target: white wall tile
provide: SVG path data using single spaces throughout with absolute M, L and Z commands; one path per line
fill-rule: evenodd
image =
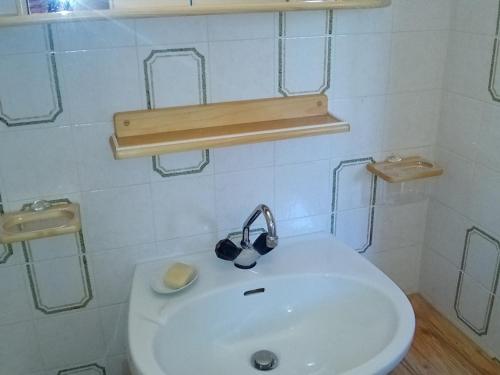
M 483 107 L 483 103 L 473 99 L 449 93 L 444 95 L 443 106 L 443 114 L 439 128 L 438 143 L 442 146 L 466 158 L 474 160 L 476 154 L 481 122 Z
M 156 253 L 156 247 L 152 244 L 138 245 L 101 252 L 92 255 L 92 261 L 94 269 L 95 281 L 95 290 L 99 306 L 104 306 L 126 302 L 129 296 L 133 274 L 136 264 L 149 258 L 155 257 Z
M 466 96 L 487 102 L 491 100 L 491 96 L 488 90 L 488 84 L 491 65 L 491 61 L 493 45 L 493 37 L 459 32 L 451 32 L 448 50 L 448 57 L 446 65 L 446 84 L 450 92 L 459 93 Z
M 450 317 L 455 315 L 453 309 L 459 272 L 453 265 L 444 258 L 428 248 L 424 248 L 422 255 L 419 290 L 428 301 L 442 313 L 446 316 Z
M 87 264 L 86 269 L 84 263 L 89 261 L 88 257 L 71 256 L 69 257 L 57 258 L 45 261 L 33 263 L 30 268 L 31 273 L 36 291 L 36 299 L 38 308 L 34 308 L 36 317 L 43 317 L 51 313 L 66 311 L 76 308 L 85 308 L 96 307 L 95 299 L 91 297 L 92 293 L 91 289 L 94 282 L 92 266 Z
M 407 0 L 393 0 L 393 31 L 411 31 L 434 30 L 447 30 L 450 24 L 452 11 L 452 0 L 421 0 L 417 1 Z
M 472 33 L 486 34 L 493 35 L 495 32 L 499 6 L 497 0 L 481 0 L 480 2 L 467 0 L 456 0 L 455 11 L 452 26 L 454 30 Z
M 78 234 L 70 234 L 53 237 L 42 238 L 30 241 L 29 242 L 31 261 L 35 262 L 62 257 L 75 256 L 79 255 L 79 249 L 77 241 L 79 241 Z
M 391 34 L 380 33 L 378 34 L 336 35 L 335 40 L 334 65 L 334 73 L 332 87 L 333 98 L 384 94 L 386 93 L 390 63 Z
M 168 257 L 204 251 L 213 251 L 217 242 L 223 237 L 227 235 L 226 231 L 219 235 L 216 233 L 211 233 L 186 237 L 182 237 L 164 241 L 158 241 L 157 246 L 158 256 L 163 256 Z
M 18 322 L 31 319 L 32 315 L 31 308 L 29 304 L 29 297 L 28 287 L 24 279 L 25 268 L 21 266 L 15 266 L 2 269 L 0 273 L 0 298 L 3 302 L 0 306 L 0 325 Z
M 286 220 L 278 220 L 277 222 L 278 234 L 280 238 L 285 238 L 285 237 L 302 235 L 319 232 L 328 233 L 330 232 L 330 227 L 331 217 L 329 214 L 312 216 L 305 217 Z
M 465 238 L 467 229 L 471 227 L 472 223 L 463 216 L 435 200 L 431 200 L 428 210 L 426 226 L 425 241 L 427 246 L 439 254 L 458 268 L 461 264 Z
M 335 30 L 337 34 L 371 33 L 380 32 L 392 32 L 392 20 L 394 7 L 382 7 L 384 8 L 368 9 L 356 9 L 352 10 L 348 9 L 336 13 L 335 26 Z
M 157 240 L 164 240 L 179 237 L 216 232 L 215 196 L 214 180 L 212 176 L 194 176 L 189 178 L 178 179 L 152 184 L 152 192 L 153 210 L 155 222 Z
M 111 122 L 114 113 L 122 111 L 128 111 L 141 108 L 139 92 L 142 87 L 139 83 L 138 77 L 137 56 L 135 48 L 126 47 L 122 48 L 106 49 L 64 53 L 61 57 L 68 95 L 68 99 L 73 123 Z
M 154 238 L 151 196 L 148 184 L 108 190 L 101 190 L 84 193 L 82 203 L 84 207 L 84 232 L 88 250 L 95 251 L 151 242 Z
M 193 175 L 200 176 L 212 175 L 214 173 L 213 150 L 208 151 L 208 157 L 205 150 L 193 150 L 195 151 L 190 151 L 174 153 L 170 153 L 159 155 L 154 164 L 150 158 L 151 166 L 147 168 L 150 170 L 150 177 L 152 182 L 159 182 L 171 179 L 184 178 L 184 177 Z
M 472 189 L 471 209 L 470 214 L 472 218 L 481 225 L 496 233 L 500 233 L 500 200 L 498 199 L 500 186 L 500 173 L 488 169 L 480 166 L 476 166 L 474 172 L 474 185 Z
M 407 293 L 413 293 L 418 290 L 420 259 L 421 248 L 418 246 L 413 246 L 377 253 L 367 253 L 366 256 L 371 261 L 386 274 L 402 289 Z
M 460 313 L 461 318 L 467 321 L 471 325 L 478 330 L 483 329 L 486 325 L 488 309 L 488 303 L 490 296 L 489 292 L 465 273 L 463 276 L 461 287 L 460 296 L 457 302 L 457 308 Z
M 495 279 L 497 276 L 498 267 L 500 266 L 500 248 L 488 238 L 488 239 L 476 233 L 469 234 L 468 250 L 464 272 L 484 288 L 491 292 L 495 292 Z
M 370 207 L 373 203 L 373 175 L 366 170 L 366 164 L 372 161 L 368 158 L 358 158 L 350 160 L 332 160 L 331 167 L 333 174 L 332 179 L 336 177 L 336 186 L 332 186 L 334 190 L 332 199 L 336 199 L 332 208 L 339 211 L 357 208 Z
M 477 147 L 477 161 L 486 166 L 497 171 L 500 171 L 500 147 L 497 146 L 500 144 L 500 128 L 498 124 L 500 121 L 500 107 L 496 105 L 484 105 L 483 112 L 479 137 Z
M 258 39 L 256 40 L 213 42 L 210 43 L 210 82 L 213 102 L 271 97 L 275 96 L 276 91 L 274 85 L 274 39 Z
M 238 14 L 216 15 L 207 16 L 208 30 L 208 37 L 210 41 L 223 40 L 237 40 L 265 38 L 271 38 L 275 36 L 274 17 L 274 13 L 249 13 L 245 14 Z
M 238 171 L 245 169 L 249 169 L 272 166 L 274 161 L 274 151 L 277 146 L 272 142 L 263 142 L 265 143 L 260 143 L 241 145 L 230 147 L 216 148 L 212 150 L 214 169 L 214 173 L 220 173 Z
M 69 120 L 69 113 L 66 107 L 67 102 L 66 97 L 67 93 L 64 86 L 65 81 L 60 66 L 61 61 L 59 57 L 52 55 L 48 52 L 39 52 L 41 53 L 0 55 L 0 80 L 2 84 L 0 88 L 0 99 L 2 103 L 0 110 L 0 132 L 9 129 L 19 129 L 25 126 L 46 128 L 50 126 L 67 124 Z M 5 124 L 10 125 L 8 129 Z
M 46 367 L 51 368 L 63 368 L 71 365 L 92 362 L 103 355 L 105 346 L 100 318 L 98 310 L 90 310 L 46 318 L 36 321 L 36 327 L 41 351 Z
M 276 209 L 275 214 L 279 220 L 283 220 L 329 213 L 330 207 L 329 170 L 329 160 L 318 161 L 301 164 L 281 166 L 275 168 L 275 189 Z
M 375 208 L 373 249 L 377 251 L 387 250 L 406 247 L 419 244 L 423 241 L 425 230 L 425 224 L 427 209 L 427 201 L 420 202 L 403 205 L 390 205 L 378 206 Z
M 302 138 L 289 139 L 275 142 L 275 165 L 298 163 L 326 159 L 328 159 L 330 155 L 330 149 L 331 137 L 327 135 L 323 136 L 317 136 Z
M 436 163 L 442 167 L 445 171 L 442 176 L 435 180 L 433 187 L 433 197 L 448 206 L 453 208 L 462 214 L 467 215 L 471 207 L 473 198 L 471 194 L 474 180 L 474 164 L 466 159 L 463 159 L 456 154 L 448 152 L 443 149 L 438 149 L 436 153 Z
M 43 362 L 39 351 L 37 339 L 34 327 L 32 322 L 24 322 L 17 324 L 0 326 L 0 337 L 9 339 L 4 339 L 0 340 L 0 361 L 2 365 L 2 372 L 14 375 L 23 375 L 29 372 L 34 372 L 43 368 Z
M 16 15 L 17 13 L 17 2 L 14 0 L 0 0 L 0 14 L 5 15 Z
M 384 150 L 411 148 L 425 146 L 434 144 L 439 123 L 441 91 L 421 91 L 417 92 L 390 95 L 387 99 L 386 118 L 384 133 Z
M 136 42 L 135 29 L 135 20 L 115 19 L 113 20 L 106 20 L 66 23 L 61 23 L 54 25 L 55 47 L 57 51 L 73 51 L 93 49 L 134 46 Z
M 438 89 L 442 87 L 444 70 L 447 53 L 448 31 L 425 31 L 423 32 L 403 32 L 393 34 L 392 41 L 392 47 L 391 70 L 389 88 L 390 92 L 397 92 Z
M 47 43 L 47 26 L 41 25 L 31 25 L 27 26 L 23 26 L 3 28 L 0 34 L 0 55 L 18 53 L 26 53 L 47 51 L 48 46 Z
M 330 106 L 330 111 L 343 120 L 348 122 L 351 126 L 350 132 L 331 135 L 331 156 L 335 158 L 357 155 L 364 153 L 369 154 L 381 151 L 384 124 L 385 120 L 386 96 L 372 96 L 370 97 L 349 98 L 333 100 Z
M 202 16 L 192 16 L 188 17 L 149 18 L 145 19 L 140 19 L 136 21 L 137 41 L 137 45 L 154 45 L 170 43 L 203 42 L 207 40 L 207 28 L 206 17 Z
M 79 184 L 72 132 L 70 127 L 62 127 L 39 130 L 30 130 L 19 133 L 15 132 L 4 133 L 0 139 L 0 169 L 5 185 L 3 195 L 10 200 L 34 198 L 44 195 L 62 194 L 79 191 Z
M 126 355 L 119 355 L 117 356 L 113 356 L 108 358 L 107 362 L 106 369 L 108 375 L 131 375 L 130 369 L 128 364 L 128 360 Z
M 187 43 L 183 44 L 155 45 L 138 48 L 138 61 L 140 76 L 140 85 L 144 106 L 150 108 L 159 108 L 177 106 L 204 104 L 209 96 L 209 87 L 207 87 L 207 79 L 209 58 L 208 43 Z
M 81 190 L 91 190 L 146 183 L 150 181 L 150 171 L 152 166 L 150 157 L 119 160 L 115 160 L 112 153 L 109 143 L 109 137 L 113 132 L 113 127 L 108 123 L 104 124 L 82 125 L 74 128 L 75 142 L 78 155 L 78 167 L 81 183 Z
M 245 171 L 223 174 L 219 174 L 215 176 L 215 182 L 216 194 L 215 207 L 217 219 L 218 229 L 223 230 L 237 228 L 241 228 L 244 221 L 258 204 L 263 203 L 269 206 L 275 215 L 277 215 L 274 197 L 274 176 L 272 167 L 266 167 Z M 283 217 L 276 216 L 276 219 L 283 219 Z
M 280 75 L 280 90 L 290 96 L 325 92 L 331 85 L 331 61 L 334 39 L 331 37 L 310 37 L 306 38 L 284 38 L 278 39 L 276 43 L 279 56 L 277 63 Z
M 280 36 L 287 37 L 306 37 L 327 35 L 329 32 L 329 23 L 332 22 L 335 24 L 335 19 L 330 17 L 330 12 L 322 10 L 318 11 L 311 11 L 289 12 L 276 13 L 276 24 L 277 28 L 282 27 L 283 34 Z M 280 26 L 280 15 L 282 23 Z M 336 17 L 334 13 L 332 17 Z
M 374 207 L 365 207 L 332 212 L 332 227 L 333 235 L 339 240 L 358 252 L 363 253 L 367 251 L 372 251 L 373 243 L 373 225 L 372 216 L 374 212 Z

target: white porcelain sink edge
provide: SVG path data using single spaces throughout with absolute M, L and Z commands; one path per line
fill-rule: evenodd
M 411 343 L 415 324 L 412 308 L 403 292 L 386 276 L 369 262 L 354 251 L 327 234 L 316 234 L 283 239 L 278 248 L 260 259 L 256 267 L 250 270 L 237 269 L 230 263 L 216 258 L 213 252 L 200 253 L 181 257 L 176 259 L 196 266 L 200 272 L 199 280 L 191 287 L 176 295 L 162 296 L 155 294 L 149 287 L 149 278 L 152 272 L 173 259 L 167 258 L 137 265 L 131 295 L 129 317 L 129 354 L 132 371 L 137 375 L 178 375 L 166 372 L 160 365 L 155 354 L 155 338 L 172 317 L 178 316 L 177 312 L 189 311 L 190 305 L 201 299 L 210 301 L 211 296 L 220 295 L 236 288 L 242 293 L 246 290 L 279 284 L 280 280 L 300 285 L 300 277 L 309 282 L 327 279 L 339 284 L 346 282 L 371 290 L 389 300 L 397 318 L 394 322 L 393 336 L 387 346 L 372 358 L 359 366 L 340 372 L 331 372 L 332 374 L 355 375 L 385 374 L 394 368 L 405 355 Z M 377 316 L 372 323 L 377 325 Z M 280 374 L 277 369 L 270 372 Z M 252 369 L 256 374 L 261 372 Z

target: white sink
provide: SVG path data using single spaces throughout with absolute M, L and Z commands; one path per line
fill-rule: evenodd
M 354 251 L 341 244 L 328 235 L 309 235 L 282 240 L 277 249 L 259 259 L 257 266 L 250 270 L 236 269 L 232 263 L 217 259 L 212 252 L 176 258 L 199 268 L 199 278 L 193 286 L 175 295 L 164 296 L 156 294 L 149 288 L 149 276 L 171 259 L 142 264 L 137 267 L 132 288 L 129 317 L 129 351 L 132 370 L 136 375 L 255 375 L 264 373 L 252 367 L 251 355 L 260 350 L 271 350 L 278 358 L 278 367 L 264 372 L 273 375 L 355 375 L 387 374 L 401 361 L 411 344 L 415 322 L 412 308 L 403 292 L 379 270 Z M 265 290 L 244 296 L 245 291 L 265 288 Z

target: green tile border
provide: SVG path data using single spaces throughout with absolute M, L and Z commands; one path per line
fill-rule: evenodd
M 326 92 L 330 88 L 331 84 L 332 51 L 333 25 L 333 21 L 334 15 L 333 10 L 326 10 L 325 35 L 315 37 L 318 38 L 323 38 L 325 43 L 323 66 L 323 81 L 320 87 L 314 91 L 308 91 L 292 92 L 286 88 L 286 41 L 288 38 L 286 34 L 286 12 L 279 12 L 279 19 L 278 56 L 278 90 L 280 94 L 286 97 L 289 96 L 309 94 L 317 93 L 318 94 Z
M 60 370 L 57 373 L 57 375 L 69 375 L 80 374 L 86 372 L 89 370 L 93 371 L 96 375 L 106 375 L 106 371 L 105 367 L 101 366 L 96 363 L 90 363 L 92 364 L 88 364 Z
M 156 108 L 154 80 L 155 81 L 152 67 L 158 59 L 186 57 L 194 59 L 196 61 L 198 69 L 198 104 L 207 104 L 206 62 L 205 56 L 199 52 L 196 48 L 191 47 L 187 48 L 176 48 L 152 50 L 143 63 L 147 106 L 148 110 Z M 197 165 L 180 168 L 168 168 L 162 165 L 160 155 L 156 155 L 152 157 L 152 169 L 162 177 L 173 177 L 183 175 L 194 174 L 202 172 L 206 166 L 210 163 L 210 151 L 207 149 L 201 151 L 201 157 L 200 161 Z
M 500 60 L 500 2 L 499 0 L 497 19 L 496 32 L 494 43 L 490 71 L 489 82 L 489 86 L 488 88 L 493 100 L 499 102 L 500 102 L 500 93 L 497 93 L 495 89 L 495 79 L 497 75 L 497 71 Z
M 3 264 L 7 262 L 9 258 L 13 255 L 13 248 L 11 244 L 6 244 L 2 245 L 1 249 L 3 249 L 0 253 L 0 264 Z M 5 213 L 4 212 L 2 198 L 2 196 L 0 193 L 0 215 Z
M 491 318 L 496 293 L 500 276 L 500 241 L 491 235 L 477 227 L 473 226 L 467 230 L 465 240 L 458 282 L 457 282 L 455 299 L 454 303 L 454 307 L 457 317 L 477 335 L 480 336 L 487 335 Z M 489 296 L 486 313 L 483 320 L 483 324 L 481 327 L 477 327 L 464 316 L 460 309 L 460 301 L 462 297 L 462 287 L 468 256 L 470 249 L 470 239 L 472 235 L 478 235 L 485 239 L 494 245 L 498 249 L 497 261 L 492 284 L 489 290 Z
M 198 165 L 181 168 L 176 168 L 168 169 L 161 165 L 161 155 L 156 155 L 152 157 L 153 170 L 163 177 L 171 177 L 183 175 L 193 174 L 200 173 L 210 162 L 210 154 L 208 149 L 199 151 L 201 152 L 201 159 Z
M 50 315 L 83 308 L 88 305 L 93 298 L 93 293 L 85 245 L 82 229 L 74 235 L 78 250 L 77 256 L 79 260 L 80 268 L 80 272 L 84 294 L 82 299 L 73 303 L 69 303 L 64 305 L 52 306 L 47 305 L 41 300 L 36 272 L 36 264 L 33 260 L 30 241 L 25 241 L 21 242 L 27 275 L 35 309 L 40 311 L 45 314 Z M 70 199 L 58 199 L 48 201 L 55 205 L 63 203 L 71 203 Z M 31 204 L 24 204 L 21 210 L 27 210 Z
M 337 220 L 337 210 L 339 195 L 338 189 L 340 178 L 340 173 L 345 167 L 363 165 L 376 162 L 372 157 L 366 157 L 364 158 L 353 159 L 347 160 L 343 160 L 334 168 L 333 173 L 331 219 L 331 233 L 336 236 Z M 368 229 L 366 235 L 366 240 L 360 248 L 356 248 L 355 250 L 360 253 L 364 253 L 372 246 L 375 215 L 375 210 L 377 186 L 377 176 L 372 174 L 370 181 L 370 200 L 368 208 L 369 209 L 368 220 Z
M 52 94 L 53 107 L 47 114 L 42 115 L 18 118 L 13 118 L 7 115 L 4 111 L 0 100 L 0 121 L 9 127 L 50 123 L 54 122 L 61 113 L 63 113 L 63 108 L 58 71 L 54 48 L 52 25 L 45 26 L 46 37 L 46 41 L 48 49 L 47 56 L 47 63 L 48 73 L 51 78 L 51 96 Z

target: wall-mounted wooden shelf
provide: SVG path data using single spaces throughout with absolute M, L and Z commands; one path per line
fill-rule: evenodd
M 237 13 L 281 11 L 288 11 L 334 9 L 373 8 L 391 5 L 391 0 L 293 0 L 289 1 L 281 0 L 253 1 L 235 0 L 198 0 L 190 1 L 186 0 L 185 4 L 176 3 L 172 4 L 160 1 L 150 0 L 143 2 L 139 0 L 134 1 L 112 0 L 110 9 L 67 12 L 28 14 L 25 0 L 18 0 L 18 14 L 6 15 L 0 15 L 0 26 L 8 26 L 26 24 L 35 24 L 61 22 L 68 22 L 82 20 L 153 17 L 168 16 Z
M 156 155 L 166 153 L 227 146 L 285 139 L 297 137 L 348 132 L 350 128 L 349 124 L 328 113 L 328 101 L 326 95 L 307 95 L 283 98 L 275 98 L 168 108 L 155 110 L 147 110 L 117 113 L 114 117 L 115 134 L 111 136 L 110 141 L 115 159 L 121 159 Z
M 38 201 L 34 203 L 44 203 L 48 205 L 37 211 L 31 209 L 8 213 L 0 216 L 0 243 L 4 244 L 9 243 L 18 242 L 78 232 L 81 228 L 79 204 L 73 203 L 60 203 L 51 205 L 45 201 Z
M 378 176 L 384 180 L 391 183 L 396 183 L 438 176 L 443 174 L 443 169 L 431 162 L 419 156 L 404 157 L 399 161 L 387 161 L 369 164 L 367 164 L 367 169 L 372 173 Z

